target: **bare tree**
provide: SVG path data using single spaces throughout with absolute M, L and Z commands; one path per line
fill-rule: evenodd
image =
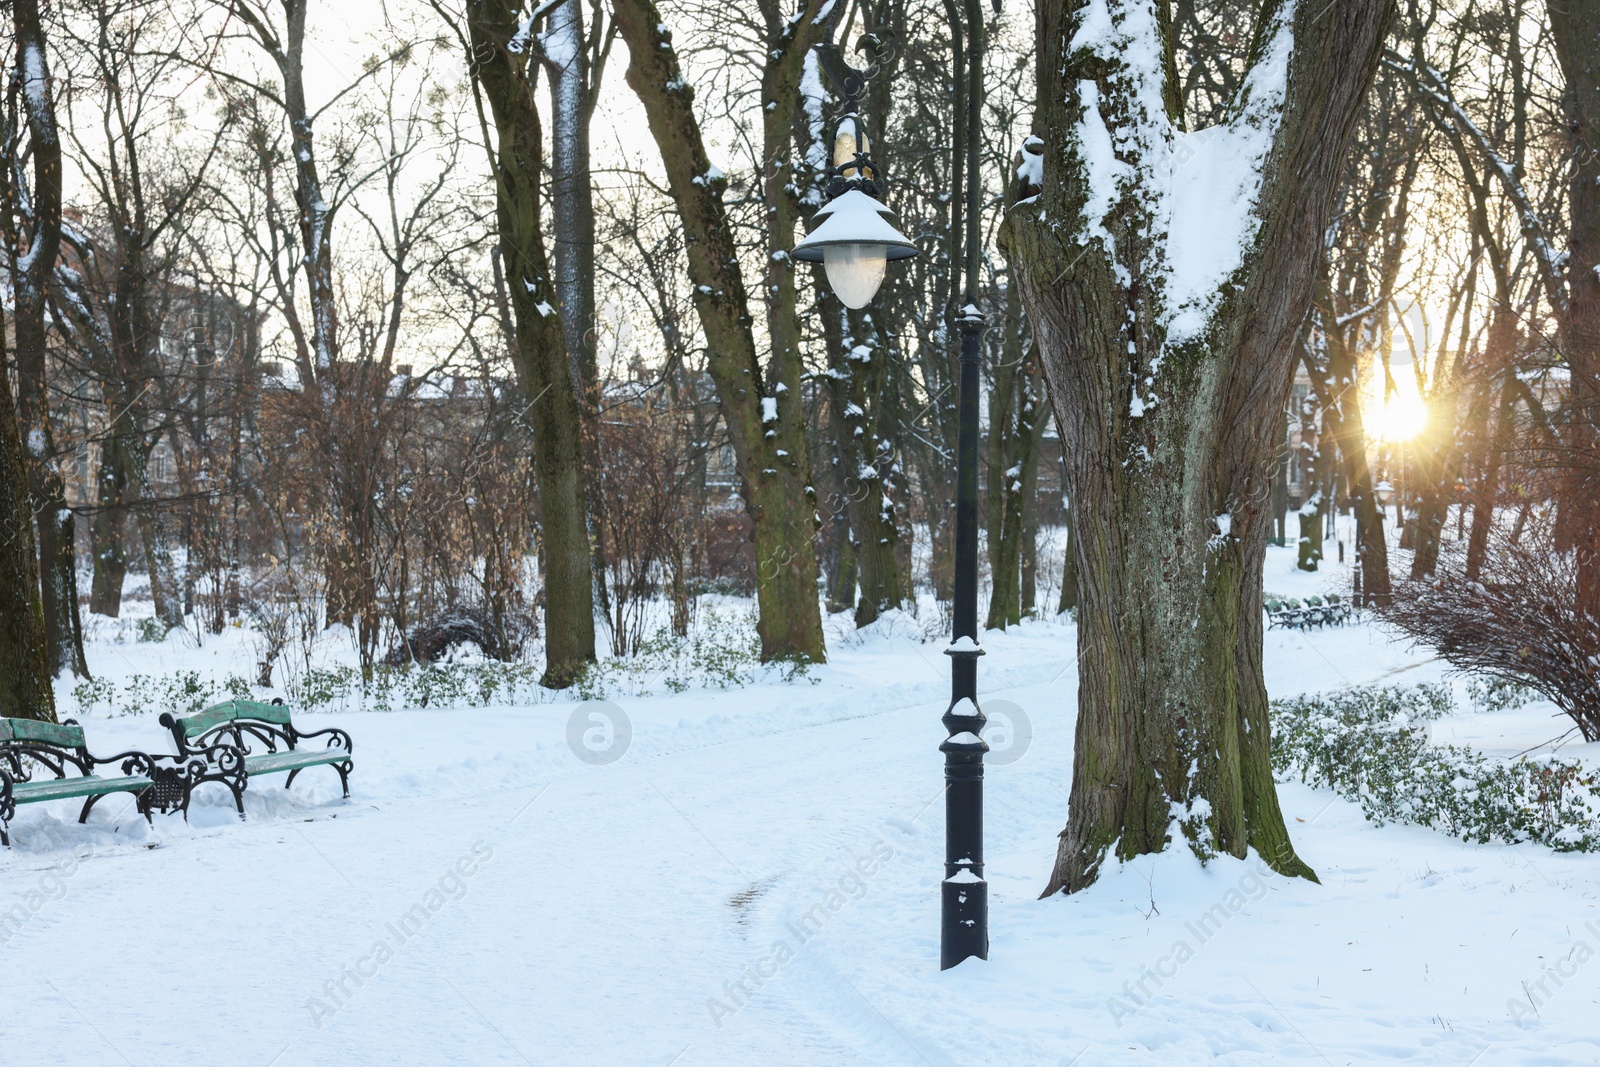
M 524 16 L 521 0 L 467 0 L 464 14 L 452 13 L 436 0 L 434 6 L 451 24 L 468 59 L 486 149 L 495 183 L 500 252 L 505 268 L 504 284 L 516 331 L 515 366 L 529 401 L 539 493 L 546 606 L 546 686 L 568 687 L 595 655 L 592 570 L 582 452 L 582 414 L 574 371 L 568 357 L 558 294 L 548 266 L 542 217 L 544 151 L 542 125 L 534 85 L 538 69 L 531 46 L 534 18 Z
M 685 229 L 690 277 L 696 287 L 696 308 L 709 346 L 709 368 L 744 482 L 744 501 L 753 521 L 757 569 L 758 626 L 764 658 L 795 657 L 820 661 L 825 655 L 816 587 L 817 566 L 814 542 L 816 505 L 802 410 L 800 328 L 796 305 L 796 285 L 789 259 L 799 218 L 798 191 L 789 180 L 793 130 L 785 103 L 795 99 L 809 49 L 823 36 L 826 2 L 809 0 L 796 12 L 786 12 L 777 0 L 761 0 L 757 7 L 763 41 L 760 193 L 767 229 L 764 264 L 770 358 L 764 367 L 758 354 L 739 250 L 723 199 L 728 176 L 710 162 L 693 97 L 665 22 L 652 0 L 622 0 L 615 5 L 616 24 L 630 52 L 627 81 L 643 104 Z
M 7 87 L 3 133 L 5 174 L 0 185 L 0 232 L 4 237 L 14 303 L 12 320 L 17 381 L 16 404 L 37 534 L 47 668 L 51 676 L 64 669 L 86 676 L 76 590 L 74 517 L 67 504 L 49 397 L 49 327 L 47 321 L 48 288 L 60 253 L 62 220 L 62 150 L 39 0 L 17 0 L 12 4 L 15 56 Z M 50 707 L 36 693 L 30 706 L 35 713 L 48 718 Z

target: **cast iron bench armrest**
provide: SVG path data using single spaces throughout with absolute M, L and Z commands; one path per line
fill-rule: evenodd
M 331 738 L 328 748 L 341 747 L 346 753 L 353 752 L 353 741 L 345 730 L 335 727 L 330 727 L 325 729 L 309 732 L 295 731 L 296 743 L 309 739 L 326 736 Z

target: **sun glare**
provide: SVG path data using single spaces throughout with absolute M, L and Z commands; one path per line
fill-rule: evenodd
M 1418 393 L 1414 383 L 1410 379 L 1397 376 L 1397 391 L 1381 402 L 1378 411 L 1378 438 L 1384 442 L 1393 443 L 1410 441 L 1420 435 L 1428 427 L 1429 413 L 1426 402 Z

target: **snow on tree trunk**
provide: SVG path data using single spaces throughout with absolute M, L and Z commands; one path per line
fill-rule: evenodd
M 554 252 L 554 285 L 568 359 L 580 401 L 590 544 L 594 557 L 595 591 L 603 612 L 608 610 L 608 591 L 604 579 L 606 538 L 603 494 L 598 483 L 602 465 L 599 416 L 601 401 L 597 360 L 595 290 L 595 218 L 590 167 L 590 119 L 598 88 L 591 65 L 580 0 L 568 0 L 550 11 L 544 32 L 538 37 L 541 57 L 551 82 L 552 122 L 550 170 L 550 195 Z
M 1267 4 L 1246 75 L 1225 125 L 1189 134 L 1167 112 L 1171 57 L 1156 8 L 1140 0 L 1044 0 L 1040 3 L 1037 132 L 1045 140 L 1042 193 L 1012 210 L 1009 235 L 1017 277 L 1050 385 L 1067 460 L 1079 583 L 1079 710 L 1069 813 L 1046 894 L 1092 883 L 1111 848 L 1122 858 L 1163 850 L 1179 832 L 1201 856 L 1255 849 L 1279 872 L 1315 877 L 1289 842 L 1270 771 L 1267 701 L 1262 672 L 1262 570 L 1271 521 L 1269 502 L 1273 448 L 1346 143 L 1374 70 L 1392 7 L 1388 0 L 1356 0 L 1339 6 Z
M 820 661 L 825 655 L 817 588 L 816 507 L 805 435 L 795 280 L 789 259 L 798 220 L 798 201 L 790 187 L 788 164 L 769 166 L 763 190 L 768 222 L 768 332 L 772 352 L 765 369 L 757 355 L 748 296 L 723 198 L 727 178 L 710 160 L 671 36 L 655 4 L 647 0 L 617 0 L 615 22 L 631 56 L 626 79 L 643 105 L 667 174 L 669 189 L 684 225 L 696 310 L 707 340 L 709 370 L 740 471 L 744 501 L 753 522 L 759 631 L 764 659 L 792 657 Z M 823 0 L 812 0 L 769 42 L 763 82 L 763 138 L 767 159 L 789 159 L 789 115 L 782 105 L 795 99 L 803 75 L 805 55 L 820 37 Z
M 545 604 L 546 686 L 559 688 L 571 685 L 596 654 L 592 571 L 583 470 L 581 412 L 545 250 L 542 220 L 543 139 L 526 46 L 519 43 L 516 6 L 485 0 L 471 0 L 467 16 L 474 54 L 489 57 L 472 68 L 493 116 L 496 202 L 499 238 L 516 335 L 513 359 L 521 386 L 529 398 L 536 475 L 538 483 Z
M 8 193 L 6 229 L 11 287 L 17 387 L 16 407 L 36 531 L 46 662 L 51 676 L 69 668 L 74 674 L 85 674 L 75 583 L 74 519 L 65 499 L 65 484 L 55 444 L 48 383 L 47 285 L 58 258 L 61 237 L 62 155 L 38 0 L 19 0 L 13 5 L 17 75 L 32 164 L 31 189 L 26 187 L 21 164 L 14 162 L 13 181 L 5 183 Z M 26 159 L 18 145 L 12 160 Z

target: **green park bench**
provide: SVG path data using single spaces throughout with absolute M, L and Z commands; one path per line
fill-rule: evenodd
M 132 794 L 139 811 L 149 820 L 153 811 L 187 810 L 191 789 L 210 766 L 226 768 L 236 761 L 231 753 L 196 751 L 193 758 L 127 752 L 100 759 L 87 751 L 83 727 L 71 719 L 59 724 L 24 718 L 0 718 L 0 844 L 10 847 L 9 827 L 18 805 L 62 799 L 85 799 L 78 821 L 84 824 L 96 802 L 108 795 L 123 793 Z M 99 774 L 102 768 L 118 767 L 120 774 Z
M 345 798 L 349 796 L 348 776 L 352 767 L 352 741 L 345 731 L 335 728 L 303 733 L 292 724 L 289 708 L 278 701 L 270 703 L 235 698 L 186 717 L 163 713 L 159 723 L 170 730 L 180 753 L 186 757 L 205 757 L 211 765 L 196 781 L 218 781 L 232 790 L 239 813 L 244 814 L 242 796 L 250 778 L 287 772 L 286 789 L 300 772 L 312 767 L 329 766 L 339 774 Z M 217 749 L 230 749 L 243 757 L 235 764 L 210 758 Z M 327 737 L 324 747 L 300 747 L 303 740 Z
M 1353 614 L 1353 607 L 1336 594 L 1328 594 L 1326 598 L 1319 596 L 1310 596 L 1304 604 L 1297 599 L 1281 599 L 1268 596 L 1264 602 L 1269 628 L 1282 627 L 1302 630 L 1329 625 L 1340 625 L 1350 620 Z

